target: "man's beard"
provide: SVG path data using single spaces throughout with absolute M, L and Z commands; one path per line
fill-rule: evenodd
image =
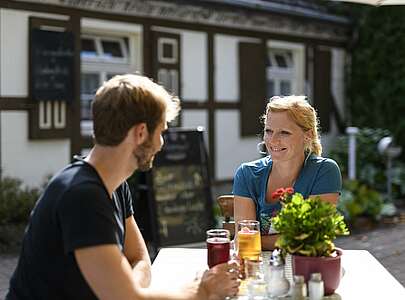
M 136 149 L 133 153 L 134 158 L 137 162 L 137 169 L 141 171 L 147 171 L 152 168 L 155 153 L 153 151 L 153 145 L 151 141 L 147 140 Z

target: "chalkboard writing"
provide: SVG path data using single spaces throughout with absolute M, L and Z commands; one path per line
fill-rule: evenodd
M 73 86 L 74 46 L 73 32 L 64 31 L 63 32 L 57 31 L 44 30 L 37 28 L 33 28 L 30 35 L 31 41 L 31 91 L 33 100 L 42 101 L 71 101 L 73 98 Z
M 213 223 L 211 190 L 210 192 L 207 158 L 203 140 L 203 132 L 196 130 L 169 129 L 164 136 L 165 144 L 161 152 L 157 155 L 152 174 L 153 187 L 160 246 L 170 245 L 195 242 L 204 240 L 206 231 Z

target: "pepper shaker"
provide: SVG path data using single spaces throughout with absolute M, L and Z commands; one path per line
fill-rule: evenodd
M 310 280 L 308 282 L 309 299 L 312 300 L 319 300 L 323 299 L 324 293 L 324 282 L 322 281 L 322 277 L 321 273 L 312 273 L 311 276 Z

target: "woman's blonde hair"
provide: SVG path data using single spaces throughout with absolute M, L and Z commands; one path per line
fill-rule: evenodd
M 322 146 L 320 141 L 320 137 L 318 131 L 318 120 L 316 112 L 314 108 L 310 105 L 306 99 L 306 96 L 293 96 L 275 96 L 270 99 L 266 107 L 266 112 L 262 117 L 265 123 L 267 115 L 271 112 L 287 112 L 290 118 L 300 127 L 306 132 L 310 131 L 310 142 L 305 144 L 305 152 L 311 152 L 319 156 L 321 155 L 322 151 Z

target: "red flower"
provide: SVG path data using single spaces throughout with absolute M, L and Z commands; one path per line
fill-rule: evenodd
M 289 187 L 285 188 L 279 188 L 275 191 L 272 194 L 272 199 L 278 199 L 282 202 L 284 201 L 290 196 L 294 193 L 294 189 L 292 187 Z
M 272 193 L 272 199 L 277 199 L 281 197 L 282 197 L 282 196 L 285 192 L 284 188 L 278 188 L 277 190 Z
M 288 187 L 285 189 L 285 193 L 289 193 L 287 194 L 292 195 L 294 193 L 294 189 L 292 187 Z

